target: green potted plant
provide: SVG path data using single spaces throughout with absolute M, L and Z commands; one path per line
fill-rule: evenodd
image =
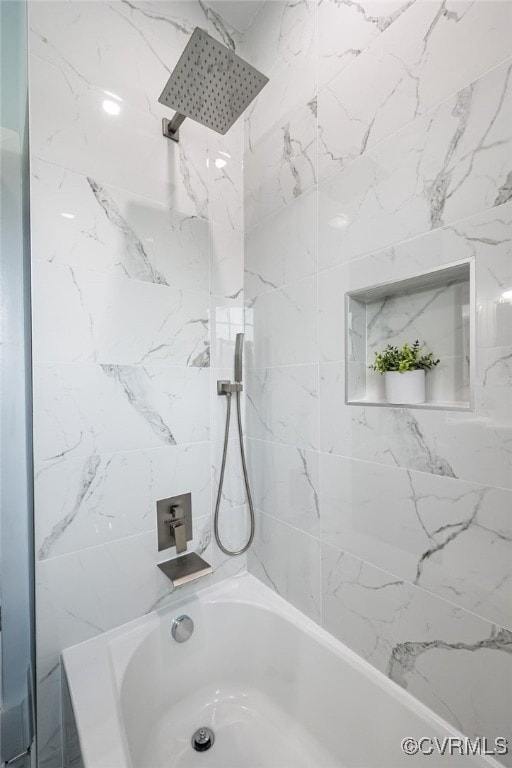
M 417 340 L 411 345 L 406 343 L 400 348 L 390 344 L 381 352 L 375 352 L 375 359 L 373 364 L 368 367 L 373 370 L 383 374 L 385 378 L 386 399 L 391 404 L 415 404 L 425 402 L 425 372 L 432 369 L 440 363 L 439 359 L 435 359 L 432 352 L 424 353 L 422 344 Z

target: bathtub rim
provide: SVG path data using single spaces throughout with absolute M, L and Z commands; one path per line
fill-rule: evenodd
M 111 659 L 112 646 L 117 639 L 124 638 L 133 644 L 132 656 L 152 632 L 159 629 L 163 621 L 168 621 L 186 610 L 187 605 L 244 604 L 265 610 L 286 620 L 355 669 L 367 679 L 426 722 L 432 721 L 449 736 L 464 738 L 463 734 L 408 691 L 400 686 L 342 642 L 248 572 L 244 572 L 215 583 L 144 615 L 82 642 L 66 648 L 60 655 L 62 669 L 66 678 L 85 768 L 133 768 L 130 751 L 122 725 L 123 719 L 118 693 L 119 689 Z M 98 703 L 98 690 L 87 671 L 91 665 L 97 673 L 101 673 L 101 688 L 108 688 Z M 505 768 L 490 756 L 480 755 L 482 768 Z

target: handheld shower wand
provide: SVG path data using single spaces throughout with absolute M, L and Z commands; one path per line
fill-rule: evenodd
M 244 333 L 237 333 L 235 343 L 234 371 L 234 378 L 235 382 L 240 383 L 242 382 L 243 356 Z
M 255 531 L 255 516 L 249 481 L 245 455 L 241 414 L 241 393 L 243 389 L 242 379 L 243 371 L 243 353 L 244 333 L 237 333 L 235 343 L 234 374 L 234 382 L 222 380 L 217 381 L 217 394 L 226 396 L 227 400 L 226 423 L 221 468 L 214 517 L 214 533 L 217 545 L 224 554 L 234 556 L 245 553 L 253 542 Z M 238 550 L 230 550 L 222 543 L 219 532 L 219 516 L 228 446 L 231 410 L 231 399 L 234 392 L 236 397 L 237 415 L 237 421 L 240 453 L 250 518 L 250 533 L 246 544 Z

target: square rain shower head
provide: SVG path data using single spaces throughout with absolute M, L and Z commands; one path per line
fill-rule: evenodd
M 173 109 L 180 115 L 188 117 L 221 134 L 225 134 L 261 90 L 269 79 L 200 28 L 196 27 L 166 85 L 159 99 L 160 103 Z M 184 118 L 177 120 L 176 130 Z

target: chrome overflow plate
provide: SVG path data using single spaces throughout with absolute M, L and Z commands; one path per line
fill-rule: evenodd
M 174 640 L 179 643 L 182 643 L 189 640 L 194 630 L 194 622 L 188 615 L 182 615 L 172 621 L 171 633 Z
M 213 732 L 210 728 L 206 727 L 201 727 L 193 734 L 192 739 L 192 745 L 195 750 L 201 752 L 208 750 L 213 745 L 214 741 L 214 736 Z

